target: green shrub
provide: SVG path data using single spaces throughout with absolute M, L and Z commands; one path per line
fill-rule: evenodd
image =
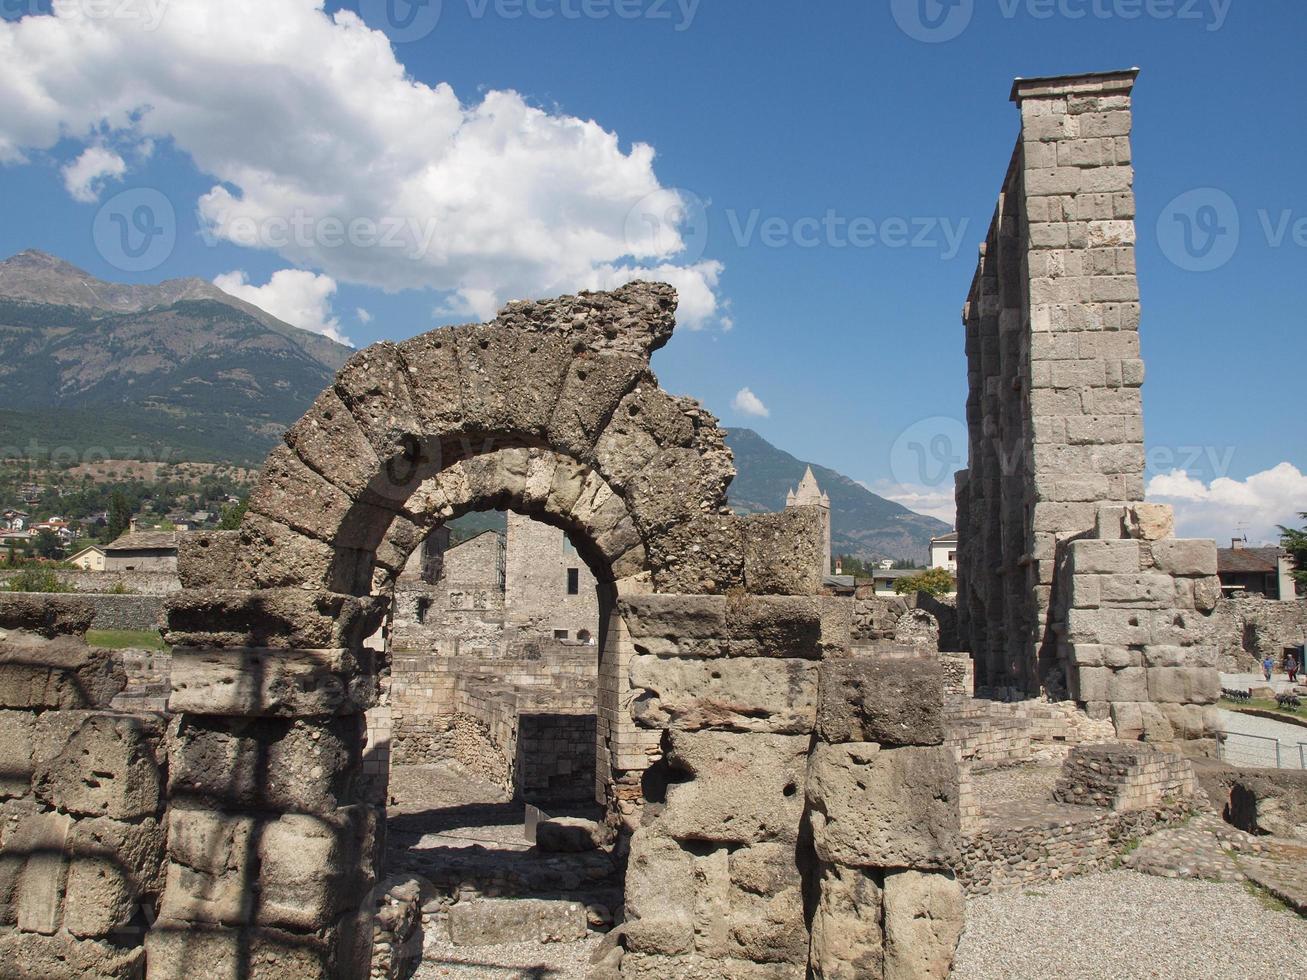
M 934 596 L 949 595 L 957 590 L 957 583 L 953 575 L 943 568 L 934 568 L 913 576 L 903 577 L 895 580 L 894 587 L 895 592 L 900 595 L 912 595 L 922 591 Z

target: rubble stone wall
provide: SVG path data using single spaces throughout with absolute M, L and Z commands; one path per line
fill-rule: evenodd
M 119 571 L 97 571 L 78 569 L 58 569 L 55 573 L 61 583 L 78 593 L 103 594 L 113 594 L 115 590 L 127 590 L 127 594 L 146 596 L 163 596 L 180 590 L 181 584 L 177 572 Z M 9 574 L 0 574 L 0 585 L 8 584 Z
M 1136 279 L 1131 97 L 1136 71 L 1016 81 L 1012 93 L 1021 115 L 1021 132 L 964 311 L 968 363 L 970 468 L 958 474 L 959 631 L 976 659 L 976 689 L 1004 699 L 1069 695 L 1101 718 L 1110 715 L 1124 738 L 1201 739 L 1211 731 L 1205 706 L 1218 694 L 1208 619 L 1218 596 L 1214 542 L 1176 541 L 1168 509 L 1142 504 L 1144 465 L 1138 283 Z
M 1307 641 L 1307 597 L 1285 602 L 1257 596 L 1225 597 L 1218 602 L 1213 616 L 1214 630 L 1219 657 L 1219 666 L 1223 671 L 1244 673 L 1260 670 L 1261 661 L 1270 654 L 1281 668 L 1286 649 L 1301 648 Z

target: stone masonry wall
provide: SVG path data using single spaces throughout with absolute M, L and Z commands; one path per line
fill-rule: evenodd
M 1201 628 L 1215 571 L 1213 542 L 1174 542 L 1168 514 L 1143 506 L 1142 362 L 1139 345 L 1140 306 L 1135 260 L 1131 93 L 1137 71 L 1016 81 L 1012 96 L 1021 113 L 1021 132 L 965 308 L 970 466 L 958 475 L 959 631 L 976 659 L 976 691 L 1003 698 L 1070 695 L 1104 718 L 1110 710 L 1123 738 L 1145 734 L 1138 716 L 1167 714 L 1174 739 L 1204 735 L 1204 719 L 1187 708 L 1210 701 L 1209 666 Z M 1078 539 L 1158 541 L 1156 562 L 1144 557 L 1111 569 L 1078 563 L 1082 575 L 1116 574 L 1094 606 L 1077 607 L 1092 587 L 1071 564 L 1074 547 L 1084 555 L 1098 546 Z M 1152 701 L 1181 705 L 1186 710 L 1125 709 L 1117 713 L 1109 706 Z M 1098 521 L 1104 506 L 1135 522 L 1119 531 Z M 1136 663 L 1144 646 L 1171 648 L 1156 664 Z M 1150 688 L 1142 676 L 1145 667 L 1168 671 Z M 1111 648 L 1111 667 L 1086 647 Z M 1149 736 L 1166 733 L 1158 723 Z
M 109 652 L 88 647 L 83 636 L 94 614 L 90 604 L 79 596 L 0 596 L 0 818 L 0 962 L 18 966 L 21 976 L 91 976 L 120 980 L 143 976 L 146 930 L 156 914 L 165 876 L 164 836 L 168 766 L 162 717 L 113 711 L 109 705 L 127 684 L 121 666 Z
M 1260 662 L 1269 654 L 1282 666 L 1285 649 L 1302 647 L 1307 641 L 1307 597 L 1285 602 L 1257 596 L 1222 597 L 1217 604 L 1213 617 L 1213 628 L 1222 670 L 1230 672 L 1260 671 Z

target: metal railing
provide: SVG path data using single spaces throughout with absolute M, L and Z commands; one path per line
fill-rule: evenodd
M 1293 745 L 1272 737 L 1233 733 L 1227 733 L 1220 743 L 1220 759 L 1232 765 L 1246 767 L 1307 770 L 1307 742 L 1299 742 Z

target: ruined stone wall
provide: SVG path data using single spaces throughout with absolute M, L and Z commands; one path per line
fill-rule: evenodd
M 1282 666 L 1285 649 L 1302 647 L 1307 641 L 1307 597 L 1291 601 L 1277 601 L 1258 596 L 1223 597 L 1217 604 L 1213 617 L 1213 628 L 1220 661 L 1218 665 L 1223 671 L 1234 672 L 1260 671 L 1260 662 L 1269 654 Z
M 54 572 L 61 583 L 78 593 L 111 594 L 125 589 L 128 594 L 144 596 L 163 596 L 180 590 L 181 585 L 179 577 L 175 570 L 168 572 L 136 571 L 97 571 L 78 569 L 59 569 Z M 0 573 L 0 586 L 7 585 L 12 575 L 8 573 Z
M 1203 718 L 1187 708 L 1209 702 L 1214 691 L 1204 630 L 1216 555 L 1213 542 L 1173 542 L 1169 516 L 1143 505 L 1144 450 L 1140 391 L 1144 374 L 1139 345 L 1140 306 L 1135 260 L 1131 95 L 1136 71 L 1017 81 L 1012 92 L 1021 114 L 1021 132 L 964 311 L 968 362 L 970 467 L 958 475 L 959 551 L 959 628 L 976 661 L 976 689 L 996 697 L 1072 696 L 1101 718 L 1111 713 L 1123 738 L 1143 735 L 1140 715 L 1152 716 L 1151 737 L 1198 738 L 1205 733 Z M 1157 562 L 1138 548 L 1111 569 L 1071 562 L 1072 549 L 1094 539 L 1156 541 Z M 1151 701 L 1180 704 L 1187 710 L 1138 708 Z M 1157 647 L 1153 663 L 1144 663 L 1140 649 Z M 1165 670 L 1150 687 L 1143 670 Z M 1115 509 L 1120 526 L 1099 516 Z M 1111 581 L 1080 576 L 1116 575 Z
M 594 575 L 561 530 L 515 514 L 509 513 L 506 549 L 506 582 L 505 607 L 507 623 L 521 631 L 551 636 L 560 631 L 567 634 L 564 639 L 595 639 L 598 629 L 599 607 Z M 569 572 L 574 572 L 577 582 L 576 593 L 569 593 Z
M 946 975 L 961 928 L 961 890 L 949 870 L 958 853 L 958 774 L 951 750 L 942 745 L 942 678 L 938 661 L 891 644 L 881 656 L 851 657 L 852 602 L 847 599 L 652 595 L 624 598 L 621 607 L 636 652 L 631 673 L 638 722 L 666 730 L 663 759 L 648 774 L 659 787 L 630 843 L 624 976 L 756 975 L 780 978 L 865 976 L 899 978 Z M 811 931 L 805 924 L 805 892 L 812 897 Z
M 87 647 L 84 635 L 92 620 L 91 605 L 79 597 L 0 595 L 0 847 L 0 962 L 22 965 L 26 975 L 132 978 L 141 977 L 145 960 L 145 934 L 157 909 L 165 875 L 164 835 L 168 770 L 164 720 L 160 716 L 112 711 L 109 706 L 127 684 L 122 668 L 110 652 Z

